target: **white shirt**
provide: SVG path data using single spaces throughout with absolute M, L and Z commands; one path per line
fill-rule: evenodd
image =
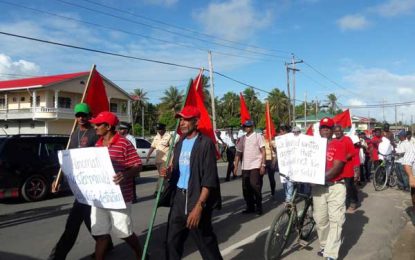
M 225 144 L 229 147 L 234 147 L 235 145 L 235 144 L 230 136 L 226 133 L 222 136 L 221 137 L 222 139 Z
M 382 155 L 388 155 L 392 153 L 393 148 L 389 139 L 385 137 L 382 137 L 381 141 L 378 148 L 379 155 L 379 159 L 382 160 L 384 160 L 384 156 Z
M 136 144 L 136 142 L 135 137 L 129 134 L 128 134 L 124 137 L 131 142 L 135 149 L 137 149 Z
M 397 146 L 396 151 L 397 153 L 401 154 L 405 154 L 411 150 L 413 146 L 413 144 L 411 144 L 411 142 L 406 139 L 404 141 L 400 141 Z M 398 163 L 402 163 L 403 161 L 403 157 L 395 161 Z

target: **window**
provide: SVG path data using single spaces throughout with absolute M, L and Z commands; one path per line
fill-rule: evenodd
M 2 109 L 6 108 L 5 105 L 5 98 L 0 98 L 0 108 Z
M 13 97 L 12 100 L 13 102 L 17 102 L 17 97 Z
M 116 103 L 110 103 L 110 112 L 114 112 L 114 113 L 118 112 L 118 108 L 117 110 L 118 107 L 118 104 Z
M 67 97 L 58 97 L 58 108 L 71 108 L 71 98 Z
M 36 102 L 35 106 L 40 106 L 40 96 L 36 96 Z M 33 101 L 33 97 L 30 97 L 30 102 L 32 105 Z M 25 98 L 23 97 L 21 97 L 21 101 L 24 101 Z
M 25 97 L 21 97 L 20 100 L 22 102 L 26 101 L 25 100 Z
M 148 150 L 151 146 L 151 143 L 146 140 L 142 139 L 138 139 L 137 137 L 136 142 L 137 149 L 138 148 L 148 148 Z

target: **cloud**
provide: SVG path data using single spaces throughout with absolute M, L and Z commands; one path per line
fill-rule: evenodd
M 385 17 L 389 17 L 412 13 L 414 8 L 415 8 L 415 0 L 390 0 L 380 5 L 376 6 L 371 9 L 373 11 L 379 15 Z
M 0 53 L 0 78 L 3 80 L 12 79 L 18 77 L 20 76 L 18 75 L 34 75 L 38 74 L 40 69 L 38 65 L 32 62 L 31 62 L 24 60 L 13 61 L 12 58 L 4 54 Z
M 351 106 L 363 106 L 368 104 L 364 101 L 360 99 L 354 98 L 348 100 L 348 104 Z
M 193 14 L 194 19 L 201 23 L 207 33 L 230 40 L 238 41 L 245 40 L 252 36 L 258 29 L 262 29 L 271 24 L 272 18 L 271 10 L 263 11 L 265 10 L 255 10 L 255 9 L 251 0 L 232 0 L 224 2 L 218 2 L 210 3 L 207 7 L 202 10 L 194 11 Z
M 415 74 L 397 74 L 382 68 L 364 68 L 360 68 L 355 70 L 350 70 L 344 80 L 355 93 L 360 93 L 359 97 L 353 97 L 347 101 L 351 103 L 347 105 L 363 105 L 368 104 L 377 106 L 376 108 L 366 109 L 355 109 L 353 113 L 364 115 L 370 113 L 372 118 L 374 117 L 381 121 L 383 120 L 383 114 L 385 114 L 385 119 L 390 122 L 394 122 L 395 118 L 395 107 L 393 106 L 382 108 L 382 103 L 389 104 L 407 102 L 411 102 L 415 101 Z M 410 115 L 415 113 L 415 106 L 397 106 L 398 115 L 404 114 L 404 121 L 409 122 L 410 118 Z M 358 104 L 360 100 L 363 104 Z
M 367 28 L 370 24 L 368 20 L 367 20 L 365 16 L 358 14 L 354 14 L 356 15 L 347 15 L 337 20 L 337 24 L 341 29 L 345 31 L 348 30 L 361 30 Z
M 174 5 L 179 1 L 177 0 L 144 0 L 144 2 L 148 4 L 161 6 L 165 6 L 169 7 Z

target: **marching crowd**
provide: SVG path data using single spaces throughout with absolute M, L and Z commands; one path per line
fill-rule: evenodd
M 158 205 L 170 207 L 165 245 L 166 259 L 182 259 L 185 241 L 189 235 L 195 242 L 203 259 L 222 259 L 217 240 L 212 225 L 212 210 L 221 208 L 221 198 L 220 185 L 216 163 L 218 150 L 213 140 L 198 131 L 200 112 L 196 107 L 186 106 L 175 116 L 180 120 L 179 127 L 181 138 L 176 141 L 167 131 L 165 124 L 157 123 L 157 132 L 147 158 L 155 151 L 157 169 L 161 177 L 165 178 L 164 190 Z M 365 132 L 358 132 L 349 136 L 345 135 L 342 127 L 334 123 L 333 119 L 327 117 L 320 120 L 318 135 L 327 139 L 325 185 L 304 185 L 303 190 L 311 193 L 313 200 L 313 213 L 320 245 L 318 255 L 327 259 L 337 259 L 342 240 L 341 235 L 346 212 L 353 213 L 359 205 L 358 194 L 358 187 L 372 179 L 371 172 L 392 155 L 400 158 L 396 161 L 398 183 L 402 190 L 410 191 L 415 206 L 415 143 L 411 132 L 402 130 L 398 134 L 399 142 L 395 142 L 394 137 L 387 124 L 382 128 L 375 128 L 370 139 Z M 106 209 L 82 204 L 75 200 L 67 219 L 64 231 L 51 253 L 48 259 L 65 259 L 75 242 L 83 222 L 96 242 L 95 251 L 92 256 L 96 259 L 104 259 L 107 252 L 113 249 L 111 234 L 123 239 L 133 250 L 137 259 L 141 259 L 143 254 L 138 238 L 133 230 L 133 220 L 131 216 L 131 205 L 136 200 L 134 179 L 139 174 L 142 164 L 135 147 L 135 142 L 128 133 L 132 126 L 123 122 L 119 123 L 118 118 L 112 112 L 102 112 L 92 119 L 89 107 L 84 103 L 80 103 L 75 106 L 75 115 L 78 127 L 71 136 L 69 148 L 95 147 L 108 147 L 109 155 L 116 174 L 113 178 L 114 183 L 119 185 L 126 205 L 125 209 Z M 228 163 L 225 181 L 237 178 L 241 168 L 243 198 L 246 204 L 243 214 L 263 215 L 262 200 L 263 175 L 267 174 L 269 179 L 271 195 L 274 199 L 276 186 L 275 175 L 279 172 L 277 151 L 274 141 L 263 137 L 267 134 L 265 129 L 262 134 L 255 131 L 254 121 L 248 120 L 241 125 L 245 134 L 235 135 L 229 130 L 222 134 L 217 131 L 217 140 L 225 146 Z M 300 128 L 281 124 L 278 135 L 291 134 L 295 136 L 301 135 Z M 282 178 L 286 204 L 290 202 L 293 190 L 293 183 Z M 57 182 L 53 186 L 54 192 L 60 188 Z M 172 159 L 167 154 L 173 146 Z

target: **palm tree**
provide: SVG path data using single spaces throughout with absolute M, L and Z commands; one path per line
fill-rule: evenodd
M 170 86 L 167 90 L 164 91 L 164 95 L 161 99 L 161 103 L 162 107 L 173 112 L 178 112 L 181 107 L 183 98 L 183 92 L 178 89 L 178 88 L 174 86 Z
M 246 88 L 243 92 L 246 103 L 251 116 L 251 119 L 255 122 L 257 126 L 260 126 L 261 119 L 264 117 L 264 106 L 260 100 L 258 98 L 258 93 L 255 92 L 253 88 Z
M 236 94 L 232 92 L 228 92 L 224 94 L 224 95 L 221 99 L 217 101 L 217 108 L 216 110 L 217 114 L 217 118 L 218 128 L 231 127 L 235 127 L 239 126 L 240 122 L 239 115 L 239 96 Z
M 138 118 L 141 111 L 141 118 L 142 136 L 144 136 L 144 108 L 147 106 L 148 102 L 147 92 L 140 88 L 136 89 L 134 89 L 132 93 L 130 95 L 133 100 L 132 104 L 133 124 L 134 125 L 138 120 Z M 134 131 L 134 127 L 133 126 L 133 131 Z
M 335 94 L 333 93 L 332 93 L 327 96 L 327 97 L 329 101 L 329 113 L 333 114 L 334 115 L 336 113 L 337 109 L 337 98 Z
M 270 109 L 270 113 L 272 116 L 274 122 L 279 122 L 279 123 L 283 122 L 288 123 L 288 111 L 287 102 L 288 98 L 284 92 L 276 88 L 271 90 L 266 99 L 269 103 Z

